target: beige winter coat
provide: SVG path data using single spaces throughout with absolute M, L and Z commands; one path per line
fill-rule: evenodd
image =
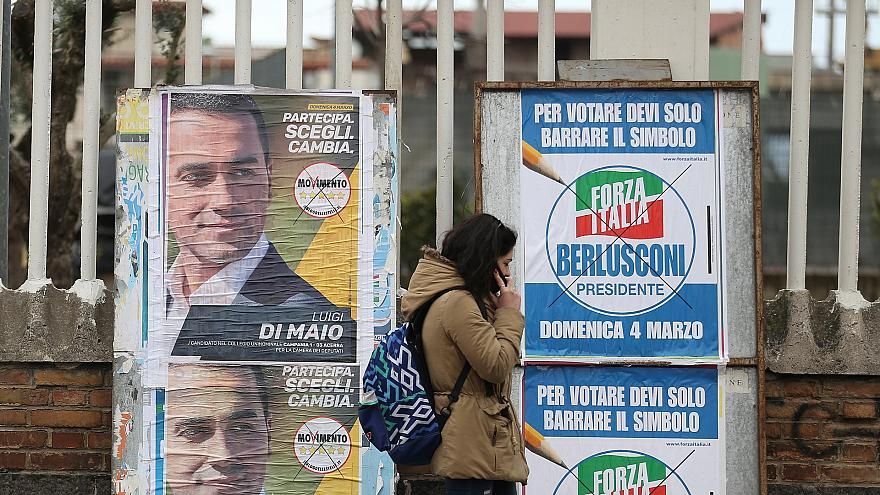
M 452 407 L 452 413 L 442 433 L 442 443 L 432 458 L 432 472 L 445 478 L 499 480 L 526 482 L 528 476 L 518 418 L 510 401 L 510 385 L 512 371 L 519 358 L 520 342 L 524 327 L 524 318 L 518 309 L 505 308 L 495 311 L 491 304 L 487 304 L 489 319 L 484 319 L 476 302 L 468 291 L 454 290 L 443 295 L 430 307 L 423 328 L 423 340 L 427 363 L 435 393 L 436 406 L 439 411 L 448 404 L 448 396 L 467 359 L 473 368 L 463 387 L 460 398 Z M 410 281 L 409 291 L 402 300 L 402 311 L 406 317 L 440 290 L 465 284 L 454 265 L 433 250 L 426 251 Z M 487 381 L 490 385 L 491 395 L 487 394 Z

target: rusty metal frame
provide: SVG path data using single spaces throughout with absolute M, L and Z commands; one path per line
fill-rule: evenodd
M 766 438 L 765 352 L 762 247 L 761 164 L 759 90 L 759 83 L 755 81 L 610 81 L 588 82 L 551 81 L 547 82 L 479 82 L 475 84 L 474 127 L 474 152 L 475 212 L 483 212 L 482 163 L 482 100 L 484 92 L 520 91 L 526 89 L 655 89 L 662 90 L 685 89 L 705 89 L 749 91 L 751 95 L 752 123 L 753 207 L 755 266 L 754 283 L 756 308 L 755 315 L 756 333 L 755 358 L 730 358 L 726 366 L 732 368 L 756 368 L 757 383 L 758 461 L 760 495 L 767 495 Z M 672 363 L 652 362 L 653 365 L 667 365 Z

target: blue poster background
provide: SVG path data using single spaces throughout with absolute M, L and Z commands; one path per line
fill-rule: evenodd
M 716 93 L 713 89 L 526 89 L 522 91 L 521 122 L 524 160 L 536 160 L 526 150 L 532 146 L 542 165 L 559 173 L 555 182 L 528 169 L 532 162 L 522 168 L 522 194 L 526 262 L 527 266 L 524 284 L 524 310 L 526 322 L 524 345 L 526 361 L 594 362 L 609 359 L 666 358 L 703 363 L 724 361 L 726 355 L 723 339 L 723 268 L 721 179 L 724 175 L 718 152 Z M 658 272 L 654 282 L 665 281 L 662 291 L 675 294 L 630 310 L 604 309 L 574 295 L 578 282 L 594 287 L 633 283 L 636 277 L 601 275 L 594 278 L 584 268 L 584 273 L 556 273 L 554 263 L 557 245 L 622 245 L 654 242 L 668 247 L 678 242 L 685 245 L 687 271 L 683 277 L 668 283 Z M 604 169 L 654 175 L 662 180 L 662 192 L 656 200 L 667 204 L 661 219 L 668 227 L 665 238 L 617 238 L 612 234 L 574 234 L 576 217 L 590 211 L 558 208 L 561 198 L 576 194 L 578 178 Z M 615 128 L 623 128 L 623 146 L 616 146 L 611 138 L 608 146 L 550 147 L 542 145 L 542 131 L 561 128 L 606 129 L 609 137 Z M 630 146 L 630 131 L 639 128 L 688 129 L 695 138 L 692 146 Z M 624 330 L 613 338 L 573 337 L 571 332 L 558 332 L 560 326 L 578 324 L 620 324 Z M 568 117 L 580 103 L 605 111 L 602 117 L 573 122 Z M 628 122 L 628 109 L 653 109 L 652 122 Z M 675 333 L 649 334 L 649 323 L 691 330 Z M 685 120 L 699 107 L 698 122 L 666 122 L 674 108 Z M 616 116 L 618 107 L 621 122 L 604 122 Z M 557 332 L 546 331 L 555 322 Z M 612 302 L 619 296 L 604 296 Z M 600 215 L 591 207 L 594 219 Z
M 555 90 L 527 89 L 522 91 L 522 139 L 534 147 L 543 154 L 554 153 L 714 153 L 715 132 L 714 125 L 715 117 L 714 90 L 648 90 L 614 89 L 592 90 L 566 89 Z M 541 147 L 541 128 L 583 127 L 603 128 L 624 127 L 625 146 L 591 147 Z M 692 128 L 696 131 L 697 145 L 693 147 L 632 147 L 629 143 L 630 130 L 636 127 L 673 127 Z M 567 118 L 567 105 L 579 103 L 623 103 L 622 118 L 623 122 L 570 122 Z M 665 122 L 664 106 L 668 104 L 681 104 L 700 103 L 702 109 L 701 120 L 697 123 L 677 123 Z M 626 122 L 626 103 L 658 103 L 660 109 L 659 122 Z M 561 104 L 562 110 L 562 122 L 545 122 L 542 117 L 539 123 L 535 122 L 535 104 Z
M 719 334 L 717 320 L 716 284 L 684 284 L 677 294 L 660 307 L 643 315 L 624 317 L 609 317 L 583 307 L 566 295 L 560 296 L 564 288 L 552 283 L 543 284 L 531 283 L 525 285 L 526 315 L 525 343 L 530 358 L 601 357 L 615 356 L 622 357 L 699 357 L 717 355 Z M 564 321 L 573 320 L 622 322 L 623 339 L 541 338 L 540 321 Z M 653 322 L 676 321 L 702 322 L 702 338 L 685 341 L 681 339 L 648 338 L 648 321 Z M 636 338 L 630 333 L 633 322 L 639 322 L 640 337 Z
M 537 366 L 526 366 L 524 374 L 523 420 L 546 437 L 666 438 L 673 439 L 718 439 L 719 416 L 718 389 L 718 368 L 672 368 L 555 366 L 551 367 Z M 597 431 L 545 429 L 545 411 L 611 411 L 611 417 L 615 427 L 610 431 Z M 645 412 L 672 412 L 689 414 L 694 412 L 699 415 L 699 430 L 686 432 L 662 431 L 644 432 L 634 431 L 633 415 L 636 411 Z M 570 386 L 624 386 L 626 406 L 615 406 L 571 405 L 570 396 Z M 694 390 L 700 386 L 705 392 L 705 401 L 703 407 L 669 407 L 668 394 L 670 387 L 686 387 Z M 662 387 L 662 406 L 630 406 L 630 387 Z M 560 386 L 564 388 L 564 405 L 550 405 L 545 397 L 539 405 L 539 386 Z M 624 411 L 627 416 L 628 431 L 617 431 L 617 411 Z

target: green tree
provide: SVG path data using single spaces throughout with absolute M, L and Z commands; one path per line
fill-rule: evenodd
M 426 245 L 435 246 L 436 214 L 436 188 L 427 188 L 419 190 L 402 193 L 401 204 L 400 275 L 401 285 L 408 288 L 410 278 L 421 256 L 421 248 Z M 473 204 L 466 199 L 465 195 L 456 192 L 453 208 L 453 221 L 457 222 L 467 217 L 473 213 Z

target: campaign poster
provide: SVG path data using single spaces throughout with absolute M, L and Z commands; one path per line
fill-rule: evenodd
M 360 393 L 360 366 L 355 364 L 320 363 L 256 365 L 237 363 L 170 363 L 164 410 L 164 481 L 166 494 L 200 493 L 273 494 L 309 495 L 318 494 L 360 494 L 360 459 L 367 447 L 362 444 L 357 415 L 358 398 Z
M 632 89 L 524 89 L 522 93 L 522 230 L 525 241 L 525 360 L 535 362 L 595 362 L 660 358 L 694 363 L 726 361 L 724 326 L 723 160 L 721 155 L 719 97 L 713 89 L 664 90 Z
M 143 274 L 147 265 L 145 225 L 150 176 L 149 171 L 149 91 L 129 90 L 117 96 L 117 149 L 116 172 L 117 236 L 114 248 L 116 262 L 114 272 L 117 289 L 115 293 L 115 306 L 118 312 L 126 312 L 133 315 L 143 315 L 146 310 L 146 303 L 141 296 L 145 284 Z M 140 317 L 116 318 L 115 323 L 114 350 L 127 350 L 137 348 L 145 342 L 147 337 L 146 326 Z
M 353 494 L 388 495 L 393 488 L 393 464 L 367 443 L 356 421 L 362 366 L 373 349 L 374 308 L 386 308 L 388 303 L 377 304 L 373 250 L 384 245 L 384 267 L 392 267 L 394 236 L 375 234 L 374 219 L 389 225 L 393 218 L 378 215 L 375 205 L 391 203 L 397 187 L 397 173 L 385 177 L 374 192 L 374 162 L 389 170 L 397 142 L 394 106 L 386 101 L 375 111 L 374 98 L 355 91 L 324 93 L 224 87 L 153 89 L 137 116 L 145 124 L 120 139 L 120 157 L 131 161 L 132 180 L 123 181 L 122 194 L 130 232 L 125 232 L 142 251 L 121 258 L 122 273 L 145 282 L 129 294 L 128 305 L 143 311 L 116 316 L 143 323 L 136 358 L 143 363 L 142 410 L 114 414 L 121 450 L 127 434 L 140 438 L 138 482 L 145 494 L 307 494 Z M 142 431 L 135 430 L 137 413 L 143 414 Z
M 398 247 L 399 167 L 397 148 L 398 126 L 396 115 L 396 104 L 389 101 L 374 102 L 373 131 L 376 137 L 375 141 L 373 199 L 374 250 L 373 254 L 374 344 L 378 344 L 384 336 L 395 327 L 396 296 Z
M 567 366 L 526 366 L 523 380 L 523 428 L 527 462 L 531 472 L 523 494 L 558 495 L 721 495 L 725 494 L 722 391 L 719 384 L 717 367 L 666 368 Z
M 237 90 L 172 88 L 156 91 L 151 102 L 151 165 L 157 181 L 152 191 L 150 218 L 149 327 L 147 335 L 145 385 L 164 388 L 168 362 L 358 362 L 359 336 L 371 341 L 373 218 L 371 202 L 373 143 L 371 100 L 356 92 L 302 94 L 250 89 Z

